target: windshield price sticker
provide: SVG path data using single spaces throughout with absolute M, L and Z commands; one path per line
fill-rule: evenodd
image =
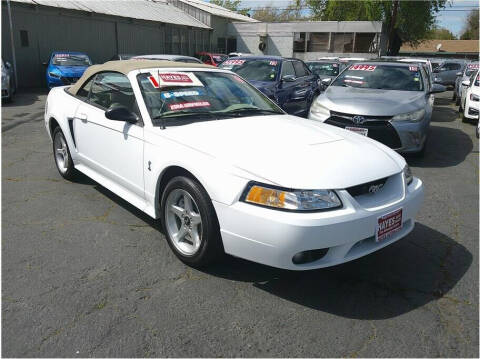
M 338 64 L 332 64 L 333 67 L 338 67 Z
M 414 72 L 418 72 L 418 67 L 416 66 L 409 66 L 409 71 Z
M 469 64 L 466 66 L 470 69 L 477 69 L 479 68 L 479 64 L 477 63 L 473 64 Z
M 377 66 L 373 65 L 352 65 L 349 69 L 349 70 L 360 71 L 373 71 L 375 70 Z
M 150 81 L 154 88 L 169 87 L 179 86 L 180 87 L 184 87 L 188 86 L 193 87 L 204 87 L 203 83 L 191 72 L 174 72 L 164 73 L 158 72 L 155 77 L 152 73 L 149 77 L 148 77 Z
M 228 60 L 224 62 L 224 65 L 229 65 L 236 66 L 244 64 L 245 60 Z
M 207 101 L 198 101 L 196 102 L 187 102 L 170 104 L 168 105 L 171 111 L 173 111 L 187 109 L 202 107 L 209 107 L 211 104 Z
M 203 94 L 203 91 L 197 90 L 192 90 L 190 91 L 177 91 L 165 92 L 161 93 L 161 98 L 163 99 L 167 99 L 179 97 L 195 96 L 199 96 Z
M 56 53 L 55 58 L 61 58 L 70 57 L 70 54 L 65 54 L 61 53 L 63 54 L 57 54 Z
M 345 79 L 344 82 L 347 83 L 363 84 L 366 82 L 358 80 L 353 80 Z
M 275 66 L 279 63 L 276 61 L 270 61 L 269 64 L 271 66 Z

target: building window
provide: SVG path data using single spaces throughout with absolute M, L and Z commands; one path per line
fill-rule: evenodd
M 349 53 L 353 52 L 353 33 L 332 33 L 332 39 L 333 47 L 332 51 L 335 53 Z
M 227 41 L 227 49 L 226 53 L 236 52 L 237 50 L 237 39 L 235 38 L 229 38 Z
M 355 40 L 355 47 L 354 52 L 357 53 L 371 53 L 375 52 L 376 46 L 375 40 L 376 34 L 374 33 L 356 33 Z
M 328 52 L 329 48 L 329 33 L 310 33 L 310 40 L 308 43 L 308 52 Z
M 20 37 L 21 47 L 28 47 L 29 45 L 28 31 L 26 30 L 20 30 Z
M 293 51 L 296 52 L 305 52 L 305 49 L 306 33 L 304 32 L 300 33 L 294 33 L 294 42 Z
M 221 37 L 217 38 L 217 52 L 224 53 L 226 52 L 225 46 L 226 40 L 225 38 L 219 38 Z

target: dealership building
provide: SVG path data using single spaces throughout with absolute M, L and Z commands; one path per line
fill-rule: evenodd
M 319 57 L 334 56 L 364 57 L 369 58 L 385 54 L 386 42 L 386 36 L 381 22 L 369 21 L 347 21 L 343 22 L 331 21 L 305 21 L 301 22 L 289 22 L 267 23 L 262 22 L 252 23 L 241 23 L 235 22 L 228 25 L 228 37 L 235 39 L 238 52 L 245 52 L 260 55 L 275 55 L 287 57 L 293 57 L 305 60 L 319 59 Z
M 13 63 L 14 53 L 19 87 L 45 87 L 45 68 L 42 64 L 47 61 L 52 51 L 78 51 L 87 53 L 94 63 L 103 63 L 117 54 L 179 54 L 192 56 L 198 51 L 208 51 L 224 53 L 244 52 L 262 55 L 275 55 L 305 59 L 313 59 L 323 56 L 353 56 L 372 57 L 384 52 L 385 38 L 381 22 L 306 22 L 264 23 L 202 0 L 42 0 L 11 0 L 2 2 L 2 59 Z M 11 23 L 7 4 L 10 3 Z
M 41 64 L 47 60 L 52 51 L 79 51 L 87 53 L 94 63 L 103 63 L 117 54 L 179 54 L 192 56 L 199 51 L 214 51 L 218 48 L 226 52 L 226 37 L 227 25 L 232 22 L 255 22 L 255 20 L 201 0 L 146 0 L 128 1 L 124 0 L 108 1 L 71 0 L 67 1 L 49 0 L 10 0 L 12 24 L 12 33 L 10 29 L 7 2 L 2 0 L 2 58 L 6 61 L 13 62 L 11 36 L 13 38 L 19 87 L 36 87 L 45 86 L 45 69 Z

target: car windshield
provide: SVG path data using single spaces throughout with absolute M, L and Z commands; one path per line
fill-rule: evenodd
M 227 59 L 228 59 L 228 56 L 226 55 L 212 55 L 212 57 L 214 61 L 216 64 L 220 64 L 221 63 Z
M 75 54 L 61 53 L 63 54 L 58 53 L 60 54 L 55 54 L 52 60 L 52 64 L 54 65 L 61 66 L 90 66 L 91 62 L 88 56 L 87 55 L 79 54 Z
M 416 65 L 404 66 L 373 64 L 356 64 L 343 71 L 330 86 L 336 86 L 353 87 L 375 89 L 410 91 L 423 91 L 423 82 L 420 67 Z
M 339 64 L 337 63 L 314 62 L 313 62 L 307 62 L 306 64 L 313 73 L 322 76 L 320 75 L 329 76 L 337 76 L 339 72 Z
M 217 72 L 162 72 L 154 71 L 137 75 L 138 82 L 148 110 L 154 125 L 180 125 L 188 123 L 209 120 L 214 120 L 235 117 L 276 114 L 284 114 L 280 108 L 268 99 L 260 92 L 237 75 Z
M 475 64 L 468 64 L 465 69 L 465 76 L 470 76 L 474 73 L 479 70 L 479 64 L 477 63 Z
M 276 60 L 264 59 L 229 59 L 221 64 L 220 68 L 231 70 L 239 75 L 249 81 L 274 81 L 276 80 L 280 62 Z

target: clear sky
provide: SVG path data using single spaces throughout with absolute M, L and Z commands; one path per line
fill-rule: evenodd
M 438 26 L 446 28 L 456 35 L 460 35 L 463 28 L 468 11 L 475 7 L 479 8 L 479 0 L 448 0 L 448 6 L 442 11 L 441 11 L 437 17 Z M 242 0 L 242 7 L 258 7 L 270 5 L 280 8 L 285 8 L 292 0 Z M 416 0 L 421 1 L 423 0 Z

